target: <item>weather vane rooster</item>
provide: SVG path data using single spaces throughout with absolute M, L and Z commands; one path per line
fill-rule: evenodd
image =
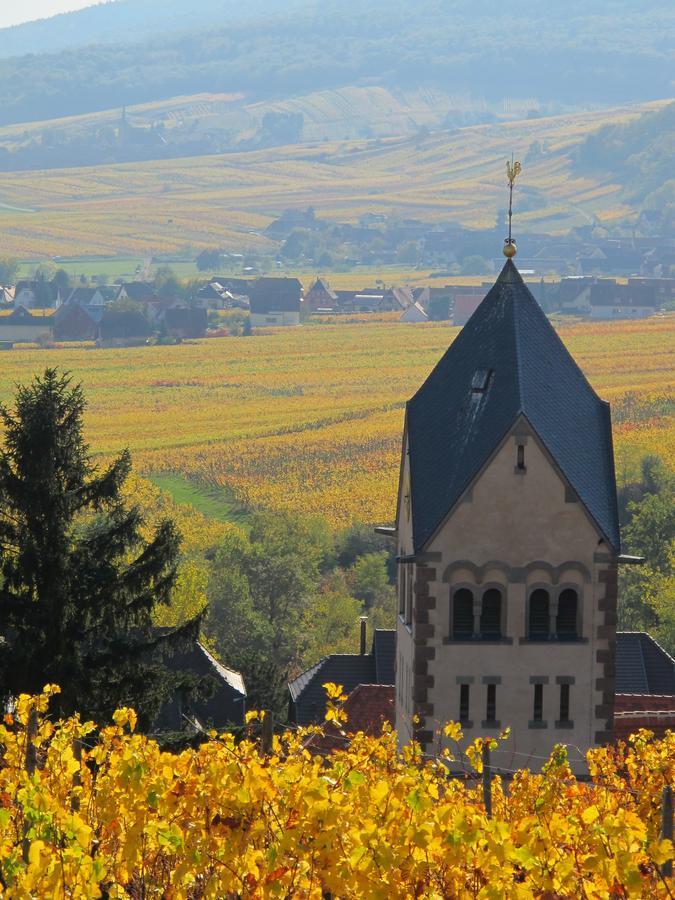
M 511 161 L 506 162 L 507 179 L 509 184 L 509 200 L 508 221 L 509 225 L 508 236 L 505 240 L 503 251 L 504 256 L 510 259 L 516 256 L 517 250 L 516 243 L 512 236 L 512 206 L 514 182 L 522 169 L 520 161 L 514 161 L 512 156 Z

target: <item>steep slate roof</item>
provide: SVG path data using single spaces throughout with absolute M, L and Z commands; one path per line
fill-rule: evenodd
M 345 693 L 349 694 L 360 684 L 394 684 L 395 631 L 377 629 L 374 634 L 371 654 L 335 654 L 325 657 L 312 667 L 299 675 L 295 680 L 289 683 L 289 689 L 294 720 L 296 724 L 303 725 L 320 722 L 324 719 L 326 707 L 326 693 L 323 687 L 325 683 L 330 682 L 342 685 Z
M 246 693 L 244 681 L 240 673 L 224 666 L 215 659 L 201 643 L 196 641 L 189 649 L 169 656 L 166 660 L 166 666 L 175 672 L 185 671 L 198 678 L 208 678 L 213 692 L 205 696 L 195 698 L 186 706 L 181 696 L 175 695 L 163 706 L 153 727 L 156 731 L 179 730 L 185 728 L 184 714 L 196 717 L 204 727 L 224 728 L 231 724 L 244 724 Z
M 528 289 L 512 261 L 508 260 L 491 290 L 414 397 L 406 404 L 410 457 L 414 550 L 421 550 L 511 428 L 520 414 L 524 415 L 616 553 L 620 545 L 609 406 L 598 398 Z M 471 384 L 481 371 L 490 372 L 486 390 L 477 394 Z
M 260 277 L 254 282 L 249 294 L 250 300 L 250 308 L 252 313 L 262 314 L 272 312 L 291 312 L 300 310 L 302 298 L 302 285 L 298 279 L 294 278 L 272 277 Z
M 650 635 L 644 632 L 618 632 L 616 636 L 616 694 L 675 694 L 675 662 Z

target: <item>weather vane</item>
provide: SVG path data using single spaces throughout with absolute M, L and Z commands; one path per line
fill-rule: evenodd
M 507 179 L 509 184 L 509 200 L 508 221 L 509 225 L 508 236 L 505 240 L 503 251 L 504 256 L 510 259 L 516 256 L 517 250 L 516 243 L 512 236 L 512 206 L 514 182 L 522 169 L 520 161 L 513 161 L 513 155 L 511 161 L 506 162 Z

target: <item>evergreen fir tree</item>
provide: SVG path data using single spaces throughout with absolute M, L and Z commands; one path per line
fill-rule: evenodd
M 170 519 L 162 522 L 149 542 L 140 535 L 143 521 L 138 508 L 127 508 L 120 493 L 132 465 L 127 450 L 102 472 L 93 465 L 83 434 L 84 394 L 67 376 L 49 368 L 44 375 L 17 390 L 14 410 L 0 405 L 0 418 L 5 430 L 5 446 L 0 455 L 0 700 L 41 690 L 45 683 L 58 683 L 63 691 L 55 700 L 56 714 L 68 715 L 75 711 L 104 723 L 118 705 L 135 706 L 141 726 L 149 727 L 161 704 L 174 690 L 190 687 L 190 676 L 169 671 L 164 659 L 197 637 L 198 618 L 179 629 L 153 629 L 151 612 L 156 603 L 168 603 L 175 579 L 180 537 Z

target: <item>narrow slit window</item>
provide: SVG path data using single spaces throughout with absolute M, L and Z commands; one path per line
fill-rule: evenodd
M 413 567 L 412 565 L 405 565 L 406 575 L 406 588 L 405 611 L 405 624 L 411 626 L 413 614 L 413 582 L 414 578 Z
M 470 688 L 470 684 L 460 684 L 460 695 L 459 718 L 460 723 L 465 723 L 469 721 Z
M 491 722 L 496 722 L 496 684 L 487 684 L 487 691 L 486 714 L 486 721 Z
M 525 471 L 526 467 L 525 462 L 525 448 L 523 444 L 517 444 L 517 469 L 521 471 Z
M 399 613 L 402 617 L 405 612 L 405 590 L 406 586 L 405 579 L 405 566 L 399 564 L 398 592 L 399 594 Z
M 538 683 L 534 685 L 533 721 L 541 722 L 543 718 L 543 684 Z
M 560 721 L 566 723 L 570 721 L 570 684 L 560 684 Z

